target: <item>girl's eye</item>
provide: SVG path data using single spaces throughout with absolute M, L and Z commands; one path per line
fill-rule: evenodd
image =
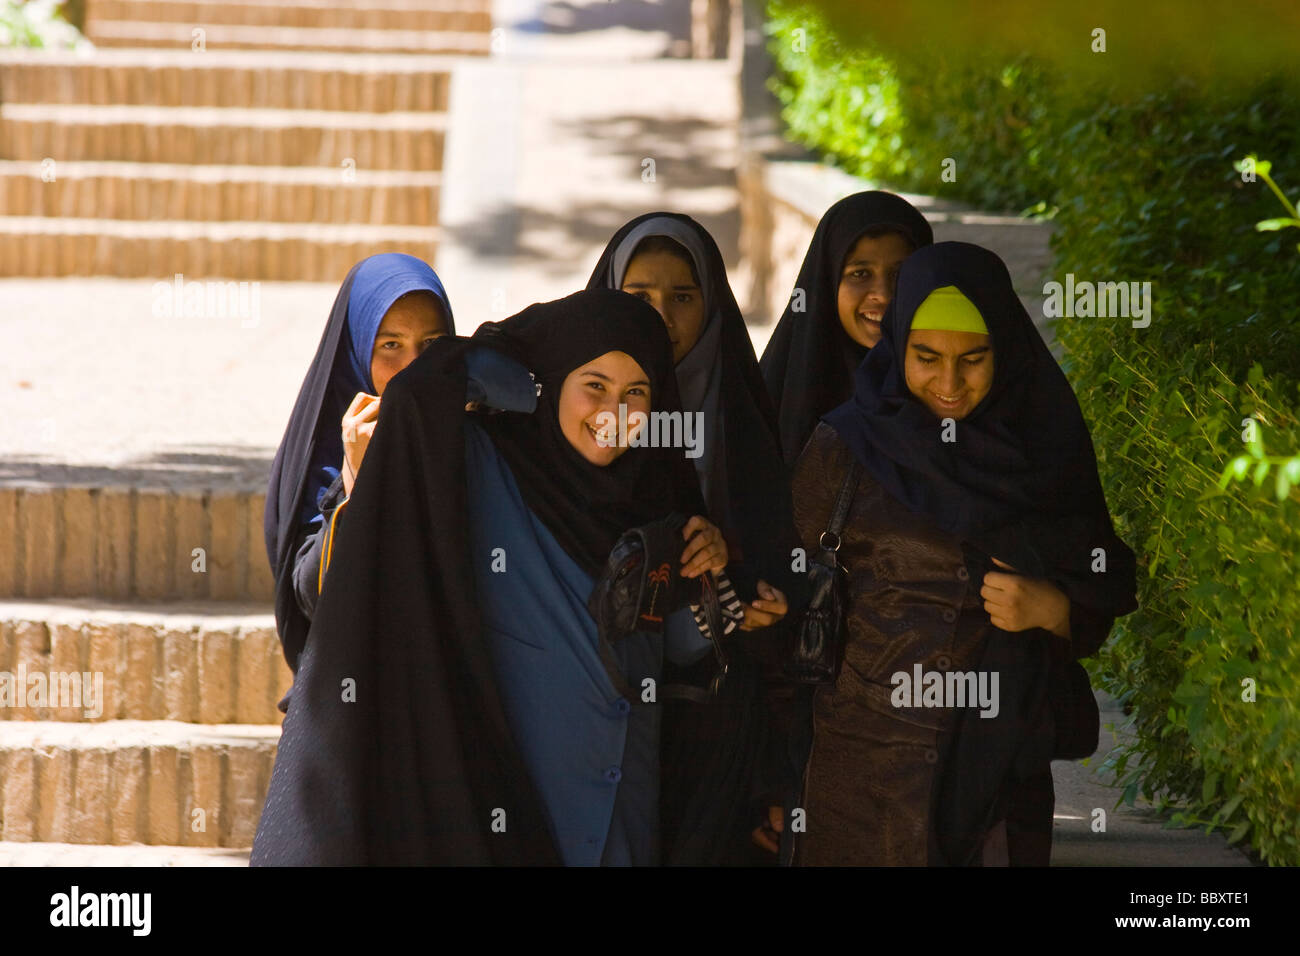
M 382 346 L 384 349 L 393 350 L 400 348 L 400 344 L 395 340 L 387 340 Z
M 591 381 L 587 383 L 589 387 L 598 390 L 603 390 L 604 387 L 602 382 L 596 381 Z
M 932 356 L 928 357 L 918 356 L 917 361 L 924 365 L 930 365 L 934 364 L 937 360 L 937 358 Z
M 982 363 L 983 359 L 983 356 L 967 358 L 966 357 L 965 361 L 968 366 L 976 366 Z
M 638 395 L 638 396 L 646 394 L 644 388 L 639 386 L 634 386 L 627 391 L 626 395 Z

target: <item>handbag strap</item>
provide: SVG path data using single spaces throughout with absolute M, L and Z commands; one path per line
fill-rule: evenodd
M 859 482 L 861 471 L 861 463 L 853 457 L 839 489 L 826 531 L 819 537 L 819 545 L 822 549 L 833 553 L 838 551 L 841 543 L 840 536 Z M 827 543 L 828 535 L 835 540 L 833 546 Z

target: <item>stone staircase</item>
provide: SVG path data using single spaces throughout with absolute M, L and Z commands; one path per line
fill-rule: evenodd
M 222 279 L 337 282 L 356 260 L 380 247 L 432 259 L 436 251 L 438 206 L 450 71 L 447 57 L 208 50 L 200 53 L 183 50 L 104 50 L 87 57 L 42 51 L 0 51 L 0 276 L 90 276 Z
M 196 29 L 206 46 L 267 50 L 321 50 L 349 52 L 487 54 L 491 38 L 491 0 L 358 0 L 349 4 L 319 0 L 245 0 L 229 4 L 206 0 L 87 0 L 85 31 L 91 42 L 103 47 L 188 47 L 196 42 Z
M 442 160 L 453 56 L 490 50 L 490 0 L 86 0 L 86 33 L 98 48 L 89 56 L 38 50 L 0 50 L 0 277 L 108 276 L 159 280 L 338 282 L 354 262 L 377 251 L 401 251 L 432 261 L 437 249 Z M 275 631 L 261 524 L 264 495 L 246 483 L 140 482 L 136 477 L 77 486 L 28 476 L 0 484 L 0 864 L 226 865 L 246 862 L 269 780 L 282 715 L 275 706 L 292 682 Z
M 38 602 L 0 602 L 0 699 L 0 850 L 1 863 L 8 842 L 247 848 L 253 840 L 273 762 L 281 717 L 275 705 L 292 682 L 280 652 L 272 615 L 262 607 L 194 603 L 164 607 L 67 600 Z

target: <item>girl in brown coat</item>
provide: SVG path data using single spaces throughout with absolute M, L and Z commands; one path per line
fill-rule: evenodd
M 993 252 L 966 243 L 941 243 L 918 250 L 901 268 L 895 299 L 883 320 L 882 339 L 856 373 L 853 398 L 823 418 L 797 463 L 794 479 L 795 523 L 810 554 L 817 546 L 851 461 L 861 466 L 837 558 L 848 570 L 848 634 L 840 676 L 815 694 L 812 754 L 805 764 L 802 815 L 787 816 L 799 865 L 969 865 L 1049 861 L 1051 820 L 1050 760 L 1072 748 L 1071 734 L 1096 737 L 1096 707 L 1076 659 L 1096 652 L 1116 617 L 1135 608 L 1135 560 L 1114 533 L 1099 482 L 1091 439 L 1069 385 L 1015 294 L 1005 266 Z

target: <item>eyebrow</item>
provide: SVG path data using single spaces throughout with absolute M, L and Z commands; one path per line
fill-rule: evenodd
M 647 289 L 653 287 L 653 283 L 624 283 L 624 289 Z M 697 290 L 701 287 L 692 283 L 693 284 L 676 285 L 672 289 L 680 291 Z
M 591 370 L 581 373 L 586 376 L 598 378 L 606 382 L 613 384 L 613 379 L 599 371 Z M 639 381 L 630 382 L 627 387 L 642 385 L 649 387 L 652 384 L 646 380 L 637 380 Z
M 381 331 L 376 333 L 376 338 L 405 338 L 407 333 L 391 331 Z M 447 334 L 446 326 L 440 326 L 427 334 Z
M 929 354 L 938 355 L 944 354 L 922 343 L 915 343 L 910 346 L 915 350 Z M 991 351 L 992 347 L 989 345 L 982 345 L 962 353 L 958 357 L 963 357 Z

